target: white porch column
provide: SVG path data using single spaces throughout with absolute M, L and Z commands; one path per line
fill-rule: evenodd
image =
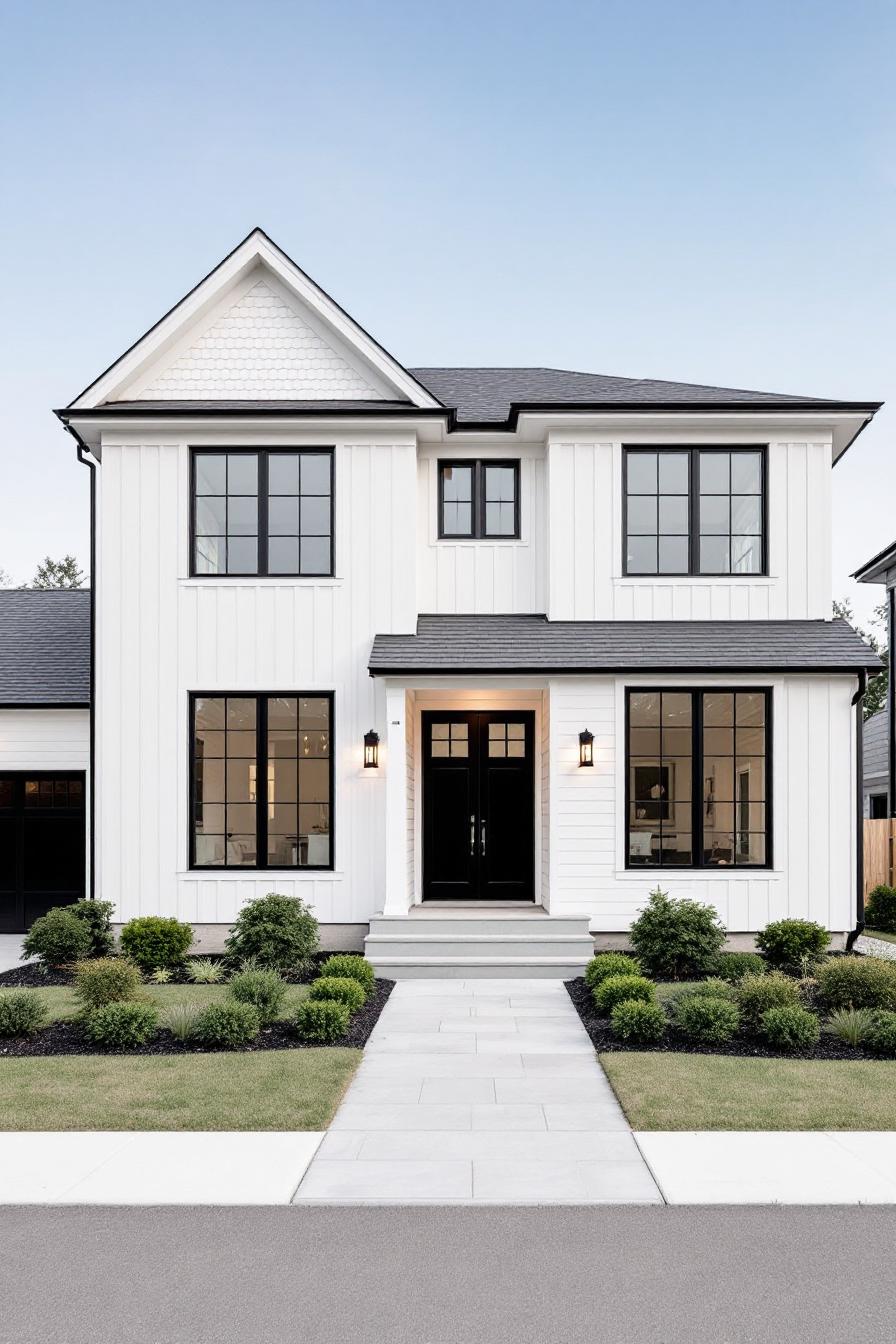
M 384 915 L 406 915 L 409 909 L 408 874 L 408 825 L 407 820 L 408 800 L 407 777 L 406 694 L 403 687 L 387 687 L 385 695 L 386 725 L 386 751 L 385 755 L 386 793 L 386 883 L 383 910 Z

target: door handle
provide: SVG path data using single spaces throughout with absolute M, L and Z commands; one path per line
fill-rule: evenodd
M 486 851 L 486 821 L 484 818 L 481 822 L 481 855 L 485 857 Z
M 471 815 L 470 820 L 470 855 L 475 857 L 475 815 Z

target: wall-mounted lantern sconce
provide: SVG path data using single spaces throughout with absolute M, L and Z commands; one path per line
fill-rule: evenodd
M 594 735 L 587 729 L 579 732 L 579 767 L 593 767 L 593 747 Z
M 373 730 L 371 730 L 364 735 L 364 768 L 378 768 L 378 757 L 379 735 Z

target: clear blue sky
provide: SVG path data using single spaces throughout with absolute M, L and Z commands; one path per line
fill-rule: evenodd
M 896 363 L 893 337 L 896 308 L 896 7 L 891 0 L 613 2 L 291 3 L 6 0 L 0 12 L 3 236 L 0 564 L 21 582 L 45 552 L 87 554 L 86 474 L 48 410 L 69 400 L 258 223 L 405 363 L 535 364 L 891 402 L 835 471 L 835 588 L 866 614 L 878 590 L 854 590 L 847 573 L 896 535 Z

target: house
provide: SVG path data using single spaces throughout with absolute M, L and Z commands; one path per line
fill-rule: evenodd
M 866 818 L 879 819 L 889 817 L 888 729 L 889 717 L 888 709 L 884 708 L 865 720 L 863 732 L 863 814 Z
M 887 699 L 885 709 L 868 720 L 865 726 L 865 815 L 869 817 L 888 817 L 896 814 L 896 697 L 896 542 L 893 542 L 860 567 L 852 576 L 857 582 L 883 585 L 886 590 L 888 661 Z
M 93 474 L 95 860 L 92 890 L 116 903 L 120 919 L 156 912 L 191 920 L 206 948 L 217 946 L 244 901 L 275 888 L 313 904 L 329 946 L 365 947 L 382 974 L 565 973 L 581 966 L 597 933 L 620 942 L 652 887 L 712 903 L 737 942 L 784 914 L 820 919 L 841 942 L 855 926 L 861 869 L 861 694 L 878 660 L 844 621 L 831 619 L 831 471 L 878 405 L 538 368 L 404 367 L 258 229 L 58 415 Z

